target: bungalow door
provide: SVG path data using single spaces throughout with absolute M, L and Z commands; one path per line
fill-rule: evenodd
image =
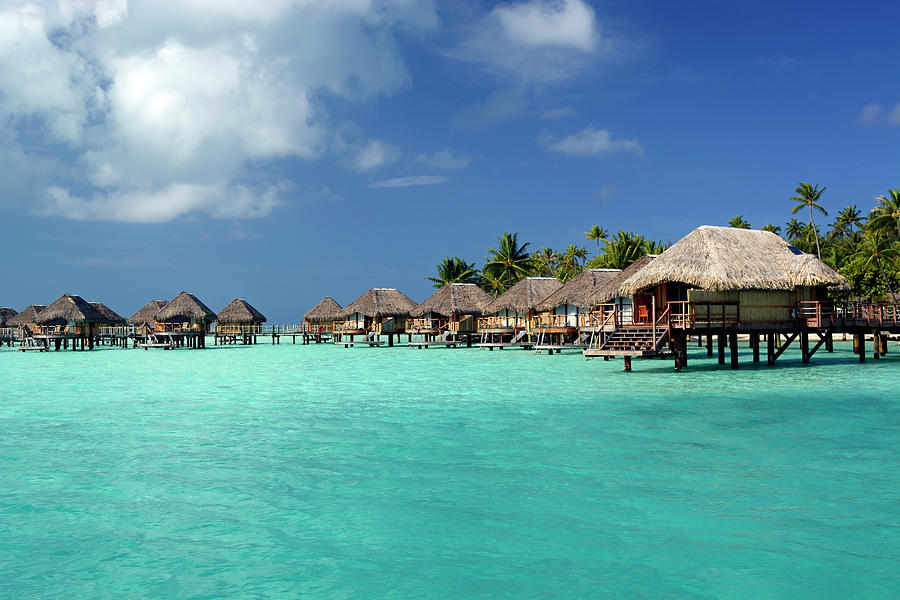
M 652 296 L 648 294 L 634 294 L 633 299 L 633 321 L 637 324 L 647 324 L 651 322 L 652 318 L 652 304 L 653 306 Z

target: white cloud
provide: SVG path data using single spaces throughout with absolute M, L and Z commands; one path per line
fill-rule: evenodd
M 590 52 L 596 47 L 599 35 L 593 10 L 582 0 L 534 0 L 515 4 L 498 5 L 491 13 L 500 24 L 505 37 L 511 42 L 525 46 L 538 47 L 552 46 L 559 47 L 568 47 L 585 52 Z
M 417 34 L 433 29 L 438 21 L 432 0 L 271 0 L 261 3 L 230 0 L 37 0 L 33 3 L 0 10 L 0 140 L 14 148 L 44 146 L 32 152 L 50 159 L 63 154 L 76 157 L 71 170 L 45 169 L 32 180 L 32 193 L 22 204 L 38 199 L 44 213 L 68 218 L 160 222 L 196 211 L 227 219 L 265 215 L 278 203 L 279 183 L 267 174 L 267 161 L 287 157 L 313 159 L 335 149 L 326 100 L 335 96 L 350 102 L 398 92 L 408 86 L 411 79 L 394 42 L 398 31 Z M 357 142 L 342 155 L 353 169 L 370 170 L 397 159 L 398 150 L 383 141 Z
M 643 147 L 637 138 L 615 138 L 610 131 L 588 127 L 580 131 L 560 139 L 555 139 L 551 134 L 544 132 L 538 136 L 538 143 L 554 152 L 575 156 L 597 156 L 607 154 L 625 153 L 643 157 Z
M 546 120 L 554 120 L 564 118 L 575 115 L 576 113 L 575 109 L 569 106 L 564 106 L 558 108 L 546 110 L 542 113 L 541 117 Z
M 359 149 L 353 158 L 353 164 L 354 168 L 360 171 L 368 171 L 373 170 L 385 165 L 396 161 L 399 156 L 399 150 L 395 147 L 381 140 L 372 140 Z
M 567 79 L 581 71 L 596 57 L 609 48 L 611 41 L 601 36 L 600 25 L 592 8 L 583 0 L 528 0 L 528 1 L 497 5 L 473 27 L 468 38 L 448 55 L 453 57 L 482 64 L 490 70 L 522 81 L 547 83 Z
M 419 154 L 416 161 L 427 167 L 444 170 L 458 170 L 468 168 L 475 158 L 468 156 L 463 156 L 455 154 L 451 149 L 442 149 L 430 155 L 426 154 Z
M 448 181 L 448 178 L 444 176 L 437 176 L 419 175 L 388 179 L 375 182 L 367 185 L 366 187 L 373 188 L 397 188 L 417 186 L 425 186 L 439 184 Z
M 98 193 L 89 198 L 74 196 L 66 189 L 51 186 L 47 190 L 41 214 L 57 216 L 80 221 L 113 221 L 137 223 L 160 223 L 172 220 L 186 213 L 203 211 L 217 218 L 247 218 L 266 216 L 278 204 L 276 188 L 271 187 L 258 194 L 244 186 L 174 184 L 161 189 L 128 191 L 124 192 Z
M 883 107 L 880 104 L 874 103 L 865 106 L 860 113 L 859 117 L 859 121 L 864 124 L 900 125 L 900 103 L 896 104 L 892 109 L 888 110 Z

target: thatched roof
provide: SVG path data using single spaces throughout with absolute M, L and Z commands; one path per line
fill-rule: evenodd
M 37 315 L 41 311 L 45 308 L 45 305 L 41 305 L 31 304 L 22 311 L 13 317 L 7 319 L 7 326 L 18 327 L 34 323 Z
M 528 277 L 521 280 L 500 296 L 494 299 L 484 308 L 484 314 L 490 315 L 496 314 L 505 309 L 520 311 L 536 310 L 539 303 L 558 290 L 563 285 L 558 279 L 550 277 Z
M 620 295 L 620 287 L 626 280 L 652 262 L 659 255 L 651 254 L 647 254 L 642 257 L 621 271 L 612 279 L 602 286 L 595 295 L 596 301 L 595 305 L 611 301 Z
M 414 308 L 411 312 L 411 316 L 418 317 L 430 312 L 448 317 L 458 315 L 474 315 L 479 316 L 483 314 L 484 308 L 494 299 L 475 284 L 467 283 L 452 283 L 442 287 L 426 300 Z
M 303 320 L 311 322 L 326 322 L 338 320 L 343 317 L 343 310 L 339 304 L 330 297 L 326 296 L 312 308 L 303 315 Z
M 266 317 L 244 299 L 235 299 L 218 312 L 216 319 L 221 324 L 243 324 L 247 323 L 260 324 L 266 322 Z
M 65 294 L 39 312 L 35 318 L 35 323 L 40 324 L 56 321 L 64 321 L 94 323 L 102 323 L 106 322 L 104 315 L 92 305 L 77 295 Z
M 352 303 L 342 310 L 342 317 L 355 313 L 360 313 L 367 317 L 387 317 L 408 316 L 412 310 L 416 307 L 416 303 L 407 296 L 395 288 L 373 288 L 366 292 Z
M 552 310 L 558 306 L 565 304 L 570 304 L 582 308 L 589 308 L 603 301 L 596 296 L 608 283 L 623 272 L 618 269 L 585 269 L 580 273 L 538 304 L 537 309 L 542 310 Z
M 156 316 L 156 321 L 161 322 L 165 322 L 174 319 L 181 318 L 192 319 L 196 321 L 216 321 L 216 314 L 197 298 L 193 294 L 183 291 L 159 310 Z
M 126 322 L 125 318 L 121 316 L 104 304 L 100 302 L 90 302 L 89 304 L 99 311 L 105 318 L 104 323 L 113 324 L 123 324 Z
M 128 323 L 138 325 L 143 325 L 147 323 L 155 323 L 157 314 L 168 302 L 164 300 L 152 300 L 131 316 L 127 321 Z
M 777 235 L 766 231 L 702 225 L 670 247 L 649 265 L 626 280 L 619 290 L 626 295 L 667 282 L 678 282 L 710 291 L 755 290 L 792 290 L 798 286 L 842 286 L 847 283 L 845 279 L 815 257 L 806 256 Z
M 0 307 L 0 327 L 6 327 L 8 319 L 15 317 L 18 313 L 13 309 L 9 307 Z

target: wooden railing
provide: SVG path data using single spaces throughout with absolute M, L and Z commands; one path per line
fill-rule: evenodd
M 81 325 L 54 325 L 52 326 L 39 326 L 35 332 L 35 335 L 51 336 L 64 335 L 82 335 L 88 333 Z
M 157 322 L 152 330 L 157 333 L 165 333 L 169 332 L 178 333 L 200 333 L 200 325 L 196 324 L 192 325 L 186 322 L 175 322 L 171 323 L 167 322 Z
M 591 327 L 603 329 L 607 329 L 611 327 L 613 329 L 625 324 L 632 324 L 634 321 L 634 315 L 633 310 L 629 304 L 627 308 L 614 304 L 602 304 L 596 306 L 592 311 L 579 315 L 580 319 L 579 324 L 580 327 Z
M 478 320 L 478 330 L 495 329 L 514 329 L 525 328 L 527 324 L 527 318 L 518 316 L 491 316 L 487 317 L 480 317 Z
M 796 311 L 797 323 L 816 328 L 843 327 L 882 327 L 895 328 L 900 327 L 900 305 L 893 303 L 874 303 L 815 301 L 801 301 Z
M 451 322 L 449 318 L 432 318 L 423 317 L 419 318 L 411 318 L 406 321 L 406 330 L 418 330 L 459 331 L 459 322 L 455 321 Z
M 215 332 L 219 335 L 261 335 L 264 333 L 264 329 L 263 325 L 253 324 L 227 324 L 225 325 L 217 325 Z
M 581 314 L 546 314 L 533 317 L 530 320 L 529 325 L 531 329 L 568 328 L 575 328 L 579 326 Z
M 737 327 L 740 322 L 739 302 L 689 301 L 668 301 L 669 321 L 672 327 L 681 329 Z

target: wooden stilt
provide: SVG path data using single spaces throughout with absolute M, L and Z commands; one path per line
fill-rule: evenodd
M 725 334 L 718 334 L 718 365 L 725 365 L 725 352 L 726 338 Z
M 873 348 L 874 352 L 873 357 L 875 360 L 879 360 L 881 355 L 881 336 L 876 331 L 873 335 Z
M 632 369 L 632 357 L 630 356 L 624 356 L 624 370 L 629 373 Z
M 866 358 L 865 355 L 865 334 L 855 334 L 855 345 L 858 349 L 859 358 L 859 362 L 864 363 Z
M 706 340 L 707 356 L 711 358 L 713 355 L 713 349 L 712 334 L 707 333 L 709 334 L 706 335 Z
M 767 365 L 775 365 L 775 335 L 771 333 L 766 334 L 767 342 Z
M 738 362 L 738 348 L 737 335 L 736 331 L 731 331 L 729 334 L 730 349 L 731 355 L 731 368 L 736 369 L 739 367 Z
M 802 363 L 809 363 L 810 359 L 809 344 L 809 337 L 807 329 L 803 329 L 800 333 L 800 340 L 802 359 Z
M 753 356 L 752 360 L 755 364 L 760 362 L 760 337 L 759 333 L 755 332 L 750 334 L 751 344 Z
M 826 352 L 831 353 L 834 351 L 833 344 L 833 336 L 831 331 L 827 331 L 825 335 L 825 344 Z

